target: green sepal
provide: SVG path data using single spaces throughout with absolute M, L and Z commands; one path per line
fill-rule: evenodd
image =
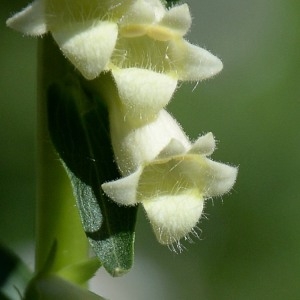
M 101 189 L 101 184 L 107 181 L 114 180 L 120 176 L 114 160 L 109 133 L 108 112 L 99 95 L 83 86 L 78 77 L 70 74 L 65 80 L 51 85 L 48 90 L 48 123 L 50 135 L 57 151 L 70 178 L 83 226 L 85 232 L 94 251 L 107 271 L 114 276 L 120 276 L 131 268 L 133 261 L 134 230 L 136 219 L 137 207 L 121 207 L 108 198 Z
M 72 265 L 70 265 L 64 268 L 59 270 L 56 274 L 61 277 L 66 279 L 74 283 L 80 284 L 84 284 L 94 276 L 97 270 L 101 267 L 101 263 L 98 258 L 94 257 L 95 258 L 90 258 Z
M 27 300 L 43 300 L 66 299 L 74 300 L 72 299 L 102 300 L 103 298 L 89 291 L 83 287 L 87 281 L 93 277 L 98 269 L 101 265 L 98 259 L 94 258 L 91 258 L 81 262 L 68 266 L 53 273 L 52 271 L 56 256 L 58 243 L 55 240 L 48 254 L 44 265 L 39 272 L 35 274 L 27 285 L 26 290 L 22 299 Z
M 72 264 L 65 267 L 61 269 L 55 271 L 54 273 L 60 277 L 75 284 L 83 285 L 94 276 L 96 272 L 101 266 L 101 262 L 96 257 L 92 257 Z M 55 263 L 57 250 L 57 242 L 55 241 L 52 246 L 45 262 L 45 264 L 42 269 L 38 272 L 32 280 L 36 280 L 39 278 L 47 276 L 50 274 L 53 274 L 53 264 Z

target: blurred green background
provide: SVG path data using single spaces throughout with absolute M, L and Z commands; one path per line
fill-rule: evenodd
M 196 240 L 194 244 L 186 244 L 187 250 L 180 254 L 175 254 L 157 243 L 142 210 L 140 210 L 136 238 L 136 261 L 134 269 L 121 279 L 111 279 L 102 271 L 93 281 L 93 288 L 112 300 L 189 299 L 193 300 L 246 299 L 300 299 L 300 127 L 300 2 L 296 0 L 227 0 L 188 0 L 193 18 L 193 25 L 188 38 L 192 42 L 206 48 L 221 58 L 224 63 L 224 71 L 214 79 L 201 83 L 193 90 L 195 84 L 182 84 L 169 108 L 192 138 L 196 138 L 200 133 L 212 131 L 219 141 L 218 148 L 212 158 L 239 166 L 239 177 L 232 193 L 214 201 L 207 201 L 205 211 L 207 218 L 202 219 L 200 225 L 202 231 L 201 240 Z M 1 76 L 0 83 L 0 239 L 32 263 L 34 231 L 36 106 L 35 101 L 36 77 L 36 39 L 21 36 L 5 27 L 6 18 L 26 5 L 27 1 L 1 0 L 0 55 Z

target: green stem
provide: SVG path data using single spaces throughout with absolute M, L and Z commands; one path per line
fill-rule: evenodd
M 38 180 L 37 200 L 36 247 L 36 272 L 41 271 L 44 267 L 51 249 L 55 243 L 57 247 L 53 264 L 51 264 L 49 272 L 56 272 L 63 268 L 87 259 L 88 257 L 88 246 L 86 237 L 83 231 L 79 216 L 71 188 L 70 182 L 56 153 L 51 143 L 47 127 L 47 89 L 51 83 L 58 80 L 71 70 L 68 63 L 62 55 L 50 36 L 47 36 L 39 40 L 38 68 L 38 168 L 37 172 Z

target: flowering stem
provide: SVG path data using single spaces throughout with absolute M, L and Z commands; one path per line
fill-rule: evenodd
M 73 196 L 69 180 L 65 172 L 51 143 L 48 131 L 47 106 L 47 90 L 50 84 L 58 80 L 68 72 L 70 71 L 68 63 L 62 55 L 50 36 L 46 36 L 38 42 L 38 119 L 37 123 L 38 127 L 38 139 L 37 194 L 36 238 L 36 248 L 35 267 L 37 272 L 42 271 L 46 263 L 53 246 L 56 245 L 54 260 L 47 271 L 52 272 L 56 272 L 63 268 L 87 259 L 88 255 L 88 246 L 86 237 L 83 231 L 76 205 Z

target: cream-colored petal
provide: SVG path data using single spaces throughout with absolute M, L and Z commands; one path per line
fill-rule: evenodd
M 114 201 L 122 205 L 133 205 L 137 204 L 137 199 L 136 195 L 138 187 L 140 176 L 142 172 L 142 168 L 139 168 L 137 171 L 128 176 L 114 181 L 103 183 L 101 186 L 106 195 L 108 196 Z
M 137 37 L 146 34 L 147 27 L 155 21 L 155 15 L 154 11 L 149 3 L 148 3 L 143 0 L 136 0 L 133 4 L 128 10 L 124 16 L 119 22 L 120 32 L 120 36 L 128 38 Z
M 112 143 L 117 163 L 123 176 L 129 175 L 146 162 L 152 162 L 169 143 L 172 138 L 179 140 L 186 149 L 190 149 L 190 144 L 187 137 L 175 119 L 165 110 L 160 110 L 156 118 L 150 122 L 146 122 L 142 125 L 137 122 L 133 118 L 129 118 L 127 112 L 120 109 L 117 103 L 113 102 L 110 111 L 110 128 Z
M 193 154 L 201 154 L 207 156 L 211 155 L 214 152 L 216 144 L 215 141 L 214 137 L 212 133 L 207 133 L 206 135 L 202 136 L 201 136 L 193 143 L 191 148 L 188 152 L 188 153 Z
M 203 198 L 194 191 L 192 190 L 178 195 L 157 195 L 150 199 L 142 202 L 148 217 L 153 227 L 154 232 L 159 242 L 163 244 L 171 244 L 188 235 L 196 225 L 200 218 L 203 210 Z
M 88 1 L 80 0 L 41 0 L 46 2 L 45 3 L 47 14 L 47 19 L 49 20 L 50 26 L 49 27 L 53 28 L 64 23 L 71 23 L 82 22 L 90 20 L 104 20 L 117 22 L 126 12 L 129 6 L 132 5 L 132 2 L 137 0 L 86 0 Z
M 238 169 L 235 167 L 230 166 L 225 164 L 216 162 L 211 160 L 207 160 L 208 165 L 210 170 L 209 171 L 210 174 L 206 174 L 210 177 L 210 183 L 206 191 L 205 192 L 205 196 L 211 197 L 216 196 L 218 196 L 227 193 L 233 186 L 236 180 Z
M 168 104 L 176 88 L 177 80 L 170 76 L 152 71 L 138 68 L 128 68 L 126 69 L 116 69 L 112 71 L 118 90 L 121 101 L 125 106 L 130 115 L 140 119 L 147 118 L 147 115 L 152 116 L 156 114 L 164 107 Z
M 143 0 L 146 2 L 150 5 L 152 10 L 154 11 L 155 17 L 155 21 L 158 22 L 162 19 L 166 11 L 166 10 L 161 1 L 162 0 Z
M 82 74 L 86 79 L 90 80 L 96 78 L 105 68 L 108 63 L 116 43 L 118 33 L 118 29 L 116 23 L 104 21 L 97 21 L 99 22 L 93 20 L 80 23 L 70 23 L 56 31 L 52 32 L 54 38 L 64 54 Z
M 44 2 L 39 0 L 35 0 L 32 4 L 28 5 L 25 9 L 18 13 L 14 15 L 6 21 L 7 26 L 23 33 L 26 35 L 39 36 L 44 34 L 48 31 L 46 21 L 44 10 Z
M 191 44 L 186 41 L 178 39 L 170 41 L 169 54 L 170 59 L 173 63 L 175 68 L 177 71 L 177 75 L 179 80 L 188 81 L 200 81 L 207 78 L 211 77 L 215 75 L 221 71 L 223 67 L 221 60 L 206 50 L 197 46 Z
M 179 155 L 184 153 L 186 149 L 185 147 L 179 140 L 172 138 L 169 143 L 159 154 L 156 159 L 161 159 L 168 158 L 172 156 Z
M 189 8 L 187 4 L 183 4 L 183 5 L 176 6 L 167 11 L 163 18 L 159 23 L 159 25 L 167 27 L 178 35 L 178 36 L 182 36 L 186 34 L 190 27 L 192 22 L 191 16 L 189 10 Z

